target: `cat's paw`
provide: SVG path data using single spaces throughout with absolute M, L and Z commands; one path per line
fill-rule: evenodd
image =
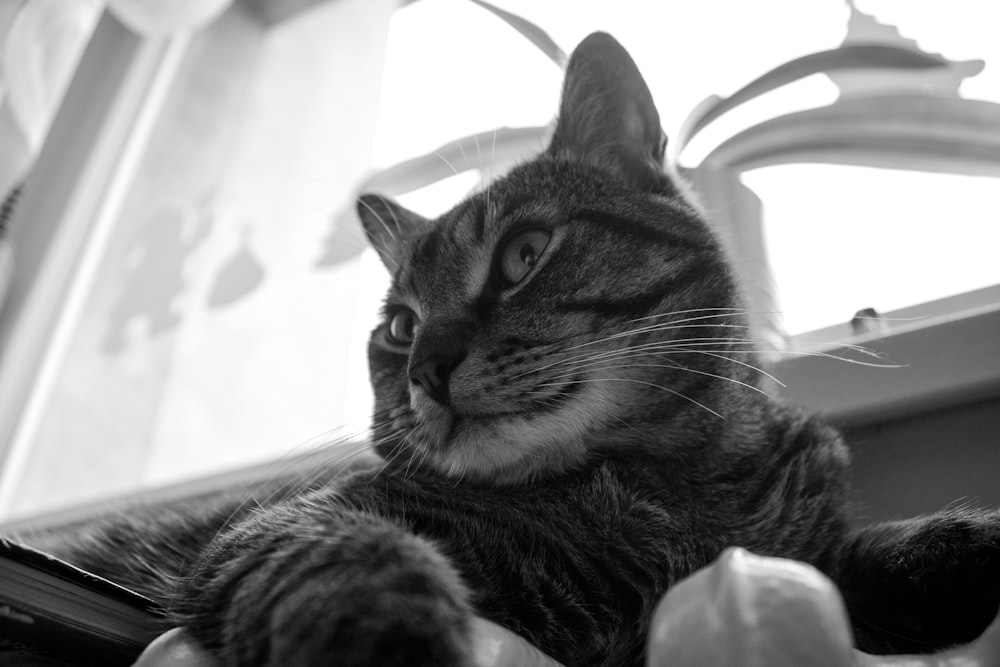
M 399 533 L 383 535 L 372 529 L 367 535 L 354 535 L 347 549 L 331 555 L 330 569 L 305 576 L 298 585 L 286 591 L 271 613 L 271 654 L 274 664 L 314 665 L 335 663 L 340 665 L 431 666 L 465 665 L 469 663 L 471 614 L 465 602 L 465 592 L 456 574 L 439 554 L 425 542 L 416 537 Z
M 854 623 L 859 647 L 872 652 L 893 653 L 923 653 L 966 643 L 978 637 L 997 615 L 1000 604 L 1000 511 L 951 510 L 915 519 L 878 525 L 858 531 L 845 551 L 839 582 Z
M 376 517 L 358 516 L 345 518 L 338 529 L 313 535 L 297 535 L 293 541 L 276 539 L 266 547 L 226 560 L 224 573 L 205 583 L 225 597 L 222 627 L 188 624 L 205 646 L 225 664 L 285 665 L 401 666 L 456 667 L 472 663 L 472 616 L 467 593 L 456 571 L 431 543 Z M 216 614 L 200 614 L 203 620 Z

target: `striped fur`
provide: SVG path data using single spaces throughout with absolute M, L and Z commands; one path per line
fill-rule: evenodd
M 863 646 L 885 650 L 934 648 L 973 637 L 997 610 L 997 513 L 955 512 L 849 535 L 844 518 L 847 452 L 835 431 L 768 396 L 737 287 L 717 239 L 662 169 L 663 139 L 650 95 L 629 56 L 608 35 L 585 39 L 570 61 L 558 126 L 549 149 L 436 220 L 426 220 L 379 196 L 363 196 L 359 209 L 370 238 L 393 276 L 382 323 L 371 333 L 370 364 L 375 395 L 374 442 L 385 462 L 258 506 L 240 497 L 164 516 L 162 509 L 118 518 L 62 549 L 74 559 L 157 596 L 224 665 L 471 665 L 470 622 L 475 612 L 514 630 L 566 665 L 639 666 L 652 608 L 668 588 L 733 545 L 814 563 L 841 582 Z M 943 613 L 953 620 L 933 633 Z

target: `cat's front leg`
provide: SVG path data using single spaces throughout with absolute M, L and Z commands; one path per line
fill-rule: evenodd
M 858 648 L 873 653 L 924 653 L 971 641 L 981 634 L 997 614 L 1000 603 L 1000 511 L 951 510 L 920 518 L 877 525 L 857 531 L 845 545 L 837 579 L 853 622 Z
M 465 589 L 454 569 L 431 543 L 406 531 L 397 524 L 367 513 L 303 501 L 297 506 L 267 510 L 243 522 L 213 542 L 184 587 L 176 605 L 178 620 L 224 665 L 467 665 L 472 661 L 472 616 Z

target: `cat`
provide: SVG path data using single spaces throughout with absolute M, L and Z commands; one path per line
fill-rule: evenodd
M 851 530 L 847 513 L 848 450 L 835 429 L 767 394 L 734 274 L 714 233 L 663 161 L 666 141 L 648 88 L 626 50 L 608 34 L 594 33 L 569 58 L 556 126 L 547 149 L 431 221 L 379 195 L 363 195 L 357 209 L 368 237 L 392 276 L 380 323 L 370 335 L 369 360 L 375 399 L 372 442 L 382 461 L 298 491 L 293 480 L 274 503 L 224 495 L 199 503 L 137 510 L 64 536 L 36 536 L 37 542 L 82 565 L 149 594 L 224 665 L 472 665 L 471 623 L 475 613 L 510 629 L 565 665 L 641 666 L 650 614 L 666 590 L 732 545 L 812 563 L 833 578 L 845 597 L 858 647 L 871 652 L 925 652 L 972 640 L 993 620 L 1000 600 L 1000 512 L 956 509 L 907 521 Z

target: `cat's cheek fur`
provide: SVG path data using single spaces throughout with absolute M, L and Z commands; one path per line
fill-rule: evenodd
M 416 427 L 411 436 L 412 443 L 418 450 L 422 450 L 422 455 L 432 457 L 444 449 L 454 424 L 454 416 L 451 410 L 435 401 L 421 389 L 415 385 L 411 385 L 409 395 L 410 413 L 415 416 Z

